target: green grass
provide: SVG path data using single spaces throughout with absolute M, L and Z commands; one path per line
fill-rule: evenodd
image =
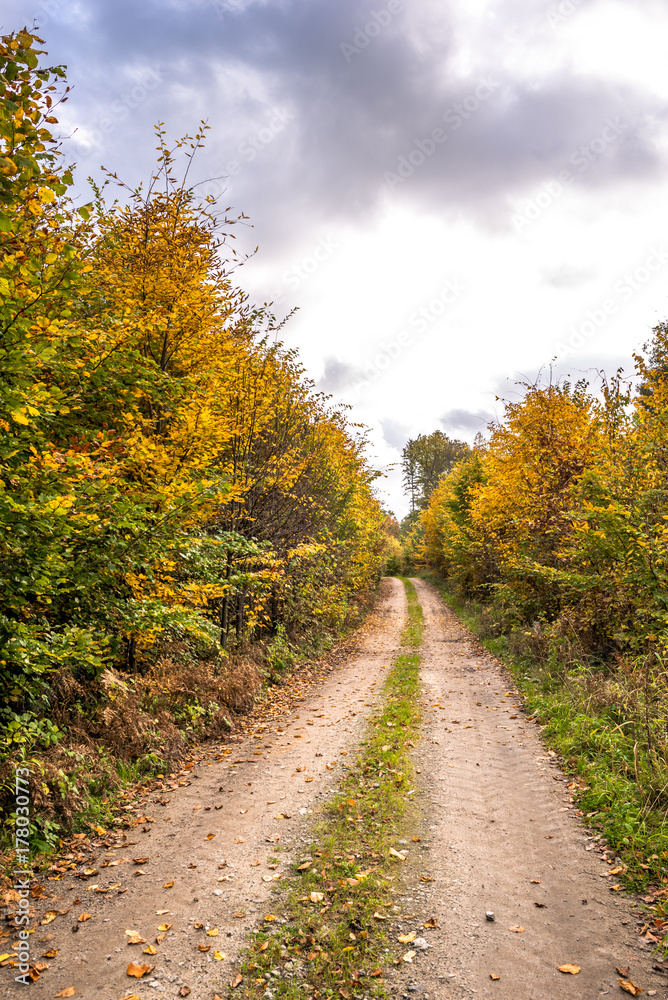
M 243 983 L 229 996 L 251 998 L 263 995 L 268 974 L 275 999 L 288 1000 L 307 997 L 387 997 L 382 972 L 395 955 L 383 921 L 393 904 L 391 889 L 403 863 L 391 855 L 416 810 L 410 793 L 414 775 L 410 752 L 419 737 L 420 715 L 419 654 L 423 629 L 423 616 L 413 584 L 404 579 L 408 604 L 407 622 L 402 634 L 402 651 L 395 659 L 383 687 L 381 704 L 371 717 L 365 737 L 337 791 L 316 822 L 309 851 L 294 861 L 288 881 L 281 889 L 274 907 L 286 922 L 278 926 L 275 914 L 269 914 L 255 936 L 242 967 Z M 302 967 L 285 976 L 285 962 L 299 963 Z M 283 970 L 281 978 L 271 976 L 275 969 Z
M 588 826 L 600 832 L 627 867 L 619 881 L 630 889 L 642 892 L 653 886 L 653 895 L 661 898 L 668 882 L 668 835 L 667 812 L 668 772 L 665 759 L 649 751 L 638 732 L 639 720 L 624 717 L 624 707 L 617 702 L 603 706 L 587 696 L 585 687 L 549 658 L 538 658 L 513 652 L 508 636 L 482 639 L 483 645 L 507 666 L 522 696 L 525 708 L 541 726 L 541 734 L 547 746 L 558 753 L 562 769 L 573 777 L 572 793 Z M 474 634 L 485 635 L 481 624 L 485 606 L 461 602 L 442 581 L 429 576 L 447 603 Z

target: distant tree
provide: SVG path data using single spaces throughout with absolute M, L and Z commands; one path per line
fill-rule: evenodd
M 470 450 L 467 444 L 461 441 L 449 438 L 444 432 L 438 430 L 428 435 L 421 435 L 408 441 L 402 452 L 402 467 L 404 491 L 409 497 L 412 512 L 426 509 L 430 497 L 443 475 L 448 473 L 458 461 L 464 457 Z

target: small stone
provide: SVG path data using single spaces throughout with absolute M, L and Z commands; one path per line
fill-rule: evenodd
M 491 911 L 486 911 L 485 916 L 487 921 L 490 922 L 494 922 L 495 920 L 495 916 L 493 912 Z
M 431 946 L 423 937 L 417 937 L 412 943 L 413 947 L 421 951 L 428 950 Z

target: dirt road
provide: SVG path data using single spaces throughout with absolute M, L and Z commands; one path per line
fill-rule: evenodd
M 440 928 L 428 935 L 428 950 L 418 953 L 412 965 L 389 971 L 389 995 L 441 1000 L 468 995 L 524 1000 L 622 995 L 614 967 L 629 968 L 628 976 L 649 995 L 668 997 L 664 977 L 652 972 L 651 954 L 637 939 L 632 901 L 612 891 L 614 867 L 595 848 L 571 802 L 567 783 L 541 742 L 538 727 L 526 720 L 501 666 L 478 649 L 432 588 L 418 580 L 416 585 L 426 618 L 423 658 L 425 717 L 423 740 L 415 752 L 421 779 L 422 843 L 411 847 L 403 885 L 397 892 L 397 933 L 420 929 L 427 918 L 436 917 Z M 216 991 L 224 995 L 232 964 L 244 942 L 247 930 L 268 907 L 275 881 L 308 837 L 310 813 L 329 792 L 359 739 L 387 667 L 398 648 L 406 605 L 401 583 L 385 580 L 382 602 L 357 657 L 336 670 L 290 719 L 233 745 L 233 754 L 213 753 L 198 766 L 164 782 L 145 804 L 146 821 L 125 837 L 107 841 L 92 866 L 46 884 L 45 898 L 35 904 L 37 918 L 55 912 L 52 921 L 38 925 L 31 942 L 33 959 L 48 966 L 30 989 L 33 996 L 46 997 L 74 987 L 77 997 L 117 1000 L 129 994 L 177 996 L 185 986 L 194 1000 L 211 1000 Z M 25 996 L 25 987 L 13 982 L 14 971 L 3 968 L 0 990 L 7 997 Z M 128 963 L 155 966 L 142 980 L 127 977 Z M 564 963 L 582 967 L 577 976 L 557 971 Z M 136 932 L 146 942 L 132 945 L 127 932 Z M 157 955 L 143 953 L 150 943 Z
M 425 616 L 422 673 L 427 710 L 422 743 L 416 754 L 424 781 L 423 794 L 430 844 L 422 859 L 435 883 L 417 882 L 404 890 L 404 904 L 418 919 L 405 918 L 398 926 L 407 931 L 421 927 L 425 917 L 437 917 L 442 933 L 428 935 L 431 947 L 413 974 L 396 974 L 396 992 L 442 999 L 470 995 L 508 1000 L 544 1000 L 623 995 L 615 968 L 629 969 L 628 977 L 650 995 L 668 997 L 664 976 L 653 973 L 649 944 L 638 940 L 632 901 L 611 889 L 619 880 L 610 874 L 616 866 L 612 853 L 608 863 L 596 849 L 570 799 L 568 782 L 541 743 L 539 727 L 526 720 L 506 672 L 492 657 L 485 655 L 431 587 L 414 580 Z M 558 966 L 571 964 L 582 968 L 576 975 L 558 971 Z M 486 920 L 486 911 L 494 913 L 494 922 Z

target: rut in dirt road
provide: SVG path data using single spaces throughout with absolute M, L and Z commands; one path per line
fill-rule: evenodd
M 64 990 L 75 990 L 74 997 L 116 1000 L 127 996 L 190 995 L 191 1000 L 211 1000 L 216 992 L 226 996 L 234 964 L 247 941 L 247 933 L 273 905 L 271 891 L 290 861 L 289 850 L 299 850 L 308 833 L 310 814 L 330 791 L 345 767 L 349 748 L 356 747 L 385 676 L 385 669 L 398 650 L 406 605 L 404 588 L 397 579 L 384 580 L 380 603 L 359 637 L 359 652 L 310 692 L 296 714 L 235 743 L 232 756 L 212 756 L 168 782 L 145 803 L 146 818 L 125 835 L 113 835 L 89 862 L 60 875 L 42 879 L 46 890 L 32 910 L 31 960 L 43 967 L 37 981 L 30 985 L 30 996 L 51 997 Z M 11 998 L 26 997 L 26 986 L 13 980 L 17 970 L 6 967 L 0 970 L 0 994 Z M 151 969 L 139 979 L 126 975 L 130 963 Z M 131 945 L 127 931 L 135 931 L 144 942 Z
M 566 780 L 539 739 L 538 727 L 524 716 L 505 668 L 481 650 L 430 585 L 414 580 L 425 615 L 422 674 L 426 706 L 423 739 L 415 759 L 425 779 L 422 792 L 430 849 L 419 857 L 435 882 L 423 885 L 417 874 L 403 889 L 404 916 L 396 926 L 404 931 L 419 930 L 425 918 L 437 917 L 440 930 L 428 936 L 431 947 L 411 968 L 395 973 L 392 995 L 426 995 L 435 1000 L 471 995 L 516 1000 L 545 1000 L 622 995 L 617 966 L 648 995 L 668 996 L 664 977 L 652 971 L 651 946 L 638 940 L 631 900 L 612 891 L 611 867 L 592 848 L 593 842 L 570 799 Z M 578 975 L 564 974 L 557 967 L 566 964 L 582 967 Z M 486 911 L 494 911 L 495 922 L 486 921 Z

